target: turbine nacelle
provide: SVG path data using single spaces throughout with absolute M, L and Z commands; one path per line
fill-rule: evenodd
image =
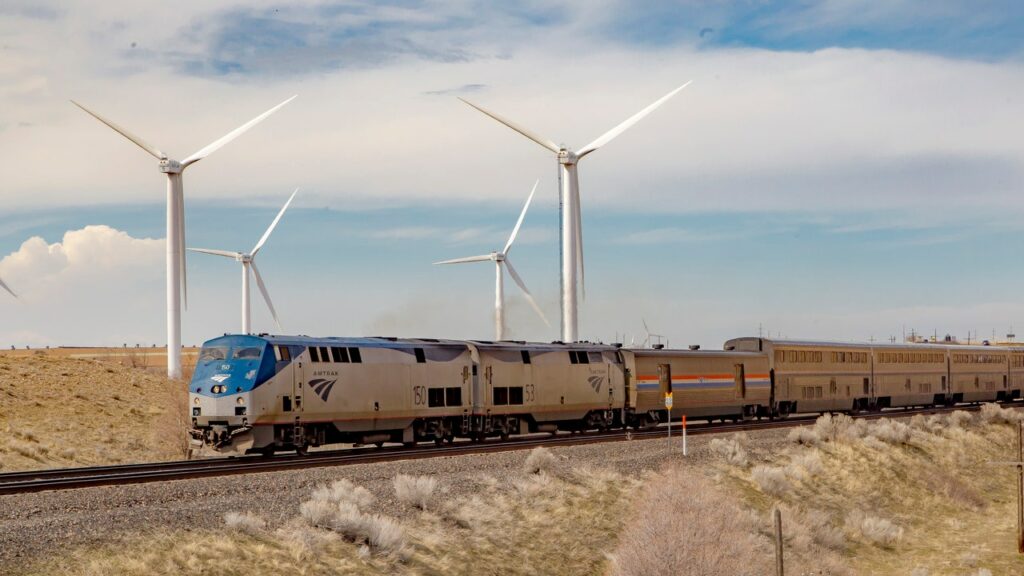
M 495 262 L 500 262 L 498 263 L 505 261 L 506 257 L 505 253 L 500 253 L 495 251 L 491 253 L 491 259 Z
M 159 169 L 161 173 L 172 174 L 181 174 L 185 167 L 178 161 L 166 158 L 162 158 L 159 163 Z
M 573 151 L 567 149 L 563 147 L 558 152 L 557 156 L 559 164 L 566 165 L 573 165 L 577 163 L 580 157 Z

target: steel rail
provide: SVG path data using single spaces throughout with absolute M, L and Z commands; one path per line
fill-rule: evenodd
M 36 470 L 0 474 L 0 495 L 71 489 L 98 486 L 118 485 L 309 468 L 464 455 L 520 450 L 543 446 L 566 446 L 665 437 L 665 427 L 644 430 L 615 431 L 520 436 L 504 441 L 488 441 L 480 442 L 458 441 L 450 445 L 434 446 L 367 448 L 363 447 L 310 453 L 306 455 L 249 456 L 120 465 Z M 813 424 L 818 414 L 792 416 L 786 419 L 696 424 L 687 427 L 688 435 L 719 434 L 733 432 L 794 427 Z M 871 419 L 941 413 L 956 410 L 977 411 L 981 406 L 960 406 L 951 408 L 931 407 L 919 409 L 894 409 L 879 413 L 854 414 L 854 418 Z

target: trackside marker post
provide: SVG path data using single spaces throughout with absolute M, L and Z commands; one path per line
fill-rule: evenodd
M 682 416 L 682 445 L 683 457 L 687 456 L 687 418 L 684 413 Z
M 668 416 L 667 415 L 668 427 L 668 444 L 669 450 L 671 453 L 671 411 L 673 404 L 673 397 L 672 392 L 665 392 L 664 402 Z

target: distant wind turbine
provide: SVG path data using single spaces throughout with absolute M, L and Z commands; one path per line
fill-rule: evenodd
M 640 347 L 646 348 L 649 344 L 653 346 L 652 339 L 657 338 L 660 345 L 663 337 L 663 335 L 652 333 L 650 330 L 644 318 L 642 321 L 646 335 L 642 346 Z
M 184 252 L 185 238 L 183 185 L 183 172 L 190 165 L 204 158 L 239 136 L 295 98 L 293 96 L 179 162 L 168 157 L 165 153 L 95 112 L 72 100 L 74 104 L 135 144 L 159 160 L 159 169 L 167 176 L 167 214 L 166 218 L 167 250 L 166 264 L 167 274 L 167 372 L 169 379 L 181 378 L 181 301 L 183 297 L 187 309 L 187 297 L 185 256 Z
M 461 98 L 463 102 L 556 154 L 560 167 L 560 178 L 562 213 L 561 262 L 562 290 L 561 302 L 562 312 L 562 340 L 566 342 L 578 341 L 577 300 L 577 270 L 580 278 L 580 285 L 584 285 L 583 247 L 577 163 L 585 156 L 596 150 L 627 130 L 689 84 L 687 82 L 661 98 L 577 151 L 573 151 L 494 113 Z
M 508 254 L 516 238 L 537 188 L 539 182 L 537 180 L 523 208 L 516 224 L 506 244 L 501 252 L 492 252 L 486 255 L 475 256 L 435 262 L 438 265 L 488 261 L 492 261 L 496 264 L 495 307 L 495 324 L 496 340 L 500 341 L 505 338 L 505 323 L 504 306 L 503 267 L 507 270 L 514 282 L 519 287 L 530 304 L 546 325 L 550 326 L 550 324 L 523 281 L 508 258 Z
M 242 334 L 251 334 L 251 312 L 249 279 L 250 275 L 250 268 L 255 277 L 257 285 L 270 311 L 279 332 L 281 331 L 281 326 L 273 304 L 254 260 L 256 256 L 267 240 L 284 214 L 297 193 L 299 189 L 296 189 L 277 215 L 250 253 L 235 252 L 200 248 L 188 248 L 189 251 L 233 258 L 242 264 Z

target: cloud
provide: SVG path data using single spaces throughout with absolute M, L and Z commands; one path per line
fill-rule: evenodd
M 48 243 L 41 237 L 28 238 L 17 250 L 0 260 L 0 277 L 19 294 L 19 301 L 3 303 L 4 322 L 0 324 L 0 342 L 23 343 L 26 333 L 33 336 L 28 343 L 62 345 L 99 342 L 112 343 L 111 338 L 154 336 L 160 321 L 162 275 L 165 243 L 162 239 L 134 238 L 123 232 L 101 224 L 66 232 L 60 242 Z

